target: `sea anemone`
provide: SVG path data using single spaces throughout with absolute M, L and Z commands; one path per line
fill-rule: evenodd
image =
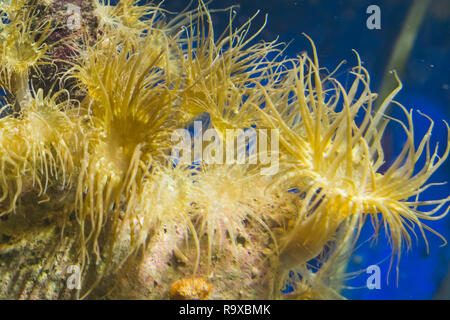
M 62 91 L 45 97 L 41 88 L 31 98 L 22 102 L 23 110 L 0 119 L 1 160 L 2 184 L 2 195 L 1 200 L 9 199 L 9 204 L 2 211 L 2 215 L 15 210 L 17 199 L 23 192 L 38 188 L 40 197 L 45 197 L 49 185 L 57 183 L 60 189 L 70 188 L 75 168 L 75 158 L 82 136 L 78 121 L 77 114 L 70 110 L 74 102 L 70 100 L 57 101 L 66 92 Z M 4 109 L 11 108 L 7 104 Z
M 146 17 L 156 16 L 155 13 L 161 9 L 150 4 L 140 4 L 140 0 L 124 0 L 114 5 L 112 4 L 110 0 L 93 0 L 94 9 L 94 13 L 99 19 L 99 27 L 103 30 L 112 29 L 124 33 L 139 34 L 152 25 L 144 18 Z
M 76 205 L 79 220 L 82 225 L 88 221 L 93 229 L 87 235 L 82 227 L 82 239 L 91 240 L 98 260 L 100 256 L 97 240 L 102 228 L 103 221 L 115 211 L 117 216 L 124 200 L 128 213 L 134 205 L 134 200 L 140 192 L 142 182 L 151 167 L 163 159 L 162 150 L 168 148 L 171 109 L 176 91 L 165 85 L 167 73 L 157 65 L 164 59 L 164 52 L 156 51 L 145 42 L 135 48 L 126 41 L 122 42 L 118 39 L 111 39 L 110 43 L 105 44 L 101 40 L 95 48 L 87 48 L 83 55 L 84 59 L 70 71 L 87 93 L 82 103 L 89 120 L 86 124 L 88 142 L 85 146 L 85 153 L 78 179 Z M 114 245 L 113 239 L 110 246 Z
M 216 40 L 211 15 L 203 4 L 199 7 L 198 17 L 194 20 L 194 15 L 187 16 L 191 18 L 188 27 L 184 27 L 179 41 L 182 45 L 179 49 L 179 63 L 181 63 L 181 78 L 183 82 L 183 89 L 181 95 L 182 110 L 192 118 L 204 113 L 208 113 L 214 128 L 225 142 L 226 129 L 243 129 L 259 123 L 259 113 L 250 105 L 262 103 L 261 91 L 254 87 L 255 82 L 270 79 L 270 71 L 276 68 L 276 63 L 267 57 L 271 54 L 279 54 L 281 44 L 276 42 L 251 44 L 265 26 L 265 24 L 254 34 L 248 36 L 253 17 L 234 31 L 232 12 L 230 10 L 230 21 L 225 31 Z
M 54 30 L 51 20 L 47 19 L 34 5 L 26 4 L 21 1 L 12 1 L 12 3 L 1 8 L 6 15 L 8 20 L 2 17 L 0 31 L 0 59 L 2 66 L 0 69 L 1 77 L 0 85 L 9 92 L 14 92 L 18 103 L 30 97 L 29 82 L 29 73 L 32 71 L 42 74 L 39 67 L 43 65 L 52 63 L 48 53 L 51 48 L 55 43 L 48 45 L 47 40 Z
M 357 65 L 349 73 L 354 78 L 348 89 L 319 65 L 316 49 L 312 41 L 312 58 L 305 53 L 293 59 L 282 59 L 283 45 L 277 41 L 253 43 L 265 24 L 255 33 L 249 35 L 253 17 L 236 30 L 233 23 L 234 13 L 230 8 L 228 26 L 220 37 L 215 36 L 210 9 L 201 0 L 197 9 L 184 11 L 173 18 L 158 5 L 138 5 L 139 1 L 132 0 L 113 5 L 108 1 L 94 1 L 94 16 L 98 17 L 99 31 L 79 39 L 61 39 L 77 48 L 57 84 L 65 88 L 44 88 L 30 80 L 30 71 L 52 76 L 49 69 L 42 67 L 51 59 L 49 36 L 53 31 L 50 19 L 42 18 L 35 1 L 22 8 L 17 1 L 3 7 L 12 21 L 1 26 L 2 87 L 16 99 L 1 109 L 0 127 L 1 217 L 24 210 L 20 203 L 30 204 L 31 194 L 38 194 L 38 211 L 50 211 L 41 217 L 58 215 L 58 219 L 48 219 L 46 227 L 36 226 L 36 236 L 28 236 L 8 246 L 9 251 L 27 252 L 44 243 L 53 249 L 42 260 L 60 275 L 67 266 L 79 265 L 83 289 L 72 296 L 55 275 L 52 282 L 61 296 L 77 297 L 200 298 L 340 298 L 345 264 L 368 217 L 377 233 L 384 223 L 394 254 L 400 255 L 405 243 L 409 249 L 414 226 L 425 236 L 424 230 L 435 232 L 422 221 L 441 219 L 448 211 L 448 198 L 420 201 L 421 192 L 436 184 L 426 183 L 447 158 L 450 148 L 431 151 L 432 119 L 426 135 L 416 143 L 412 112 L 393 100 L 402 85 L 394 72 L 398 86 L 377 108 L 372 107 L 378 96 L 371 92 L 369 75 L 356 52 Z M 399 124 L 406 136 L 406 143 L 394 162 L 387 166 L 381 141 L 389 124 Z M 183 162 L 175 150 L 174 133 L 183 132 L 183 137 L 190 137 L 194 125 L 194 142 L 188 139 L 187 149 L 194 147 L 194 159 Z M 406 118 L 406 123 L 387 114 L 388 105 L 398 106 Z M 281 290 L 292 270 L 294 293 L 284 296 Z M 16 219 L 2 220 L 0 230 L 17 230 Z M 266 170 L 268 154 L 276 158 L 275 171 Z M 214 139 L 197 131 L 198 122 Z M 249 134 L 257 130 L 259 139 L 251 140 Z M 198 146 L 203 154 L 212 156 L 197 159 Z M 70 96 L 77 88 L 77 100 Z
M 438 220 L 447 214 L 449 207 L 441 214 L 435 215 L 450 199 L 419 201 L 419 194 L 434 184 L 424 185 L 429 178 L 446 159 L 450 150 L 450 135 L 448 135 L 446 149 L 440 157 L 437 149 L 430 154 L 430 138 L 433 125 L 432 121 L 427 133 L 415 149 L 412 113 L 393 99 L 402 86 L 396 75 L 399 85 L 383 102 L 378 110 L 372 110 L 372 104 L 376 96 L 369 89 L 369 75 L 362 66 L 358 55 L 358 65 L 351 71 L 355 78 L 348 93 L 338 81 L 328 76 L 321 78 L 315 47 L 312 41 L 314 60 L 305 55 L 298 58 L 286 79 L 270 89 L 260 86 L 266 97 L 266 108 L 258 109 L 264 115 L 268 124 L 281 130 L 280 141 L 288 156 L 286 169 L 280 175 L 280 183 L 291 179 L 290 188 L 297 188 L 304 193 L 304 197 L 295 216 L 290 218 L 293 222 L 280 241 L 280 267 L 285 272 L 299 265 L 304 265 L 322 252 L 324 247 L 333 237 L 337 230 L 349 217 L 356 216 L 359 222 L 356 226 L 356 238 L 366 219 L 366 215 L 370 215 L 375 230 L 379 231 L 381 215 L 394 252 L 400 255 L 403 241 L 410 247 L 412 241 L 407 229 L 413 231 L 413 225 L 417 224 L 426 241 L 424 229 L 435 232 L 420 220 Z M 387 170 L 381 171 L 381 167 L 385 162 L 380 142 L 389 121 L 401 124 L 407 136 L 407 140 L 400 154 Z M 407 119 L 407 125 L 384 114 L 385 110 L 390 103 L 400 106 Z M 426 149 L 425 163 L 420 170 L 415 167 Z M 435 205 L 429 211 L 419 211 L 420 206 Z M 356 118 L 364 109 L 364 115 L 358 125 Z M 286 98 L 292 93 L 295 98 Z M 340 110 L 338 101 L 343 101 Z M 362 84 L 363 90 L 357 87 Z

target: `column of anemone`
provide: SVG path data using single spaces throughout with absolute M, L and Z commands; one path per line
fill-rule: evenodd
M 192 203 L 195 199 L 192 190 L 194 175 L 198 174 L 197 170 L 191 166 L 179 165 L 174 168 L 169 162 L 167 165 L 155 168 L 142 184 L 142 189 L 138 196 L 130 225 L 134 236 L 131 242 L 131 247 L 126 256 L 122 259 L 122 263 L 129 261 L 131 257 L 140 252 L 145 256 L 155 260 L 163 268 L 167 268 L 170 257 L 174 254 L 185 263 L 193 266 L 192 271 L 195 275 L 195 270 L 199 257 L 199 246 L 197 233 L 191 221 Z M 197 255 L 192 257 L 186 253 L 193 241 Z M 158 270 L 159 273 L 165 270 Z
M 333 243 L 327 246 L 327 252 L 326 256 L 318 258 L 316 264 L 320 267 L 311 269 L 301 265 L 294 270 L 302 276 L 292 278 L 294 291 L 282 298 L 301 300 L 345 299 L 340 293 L 345 280 L 345 269 L 349 258 L 353 250 L 354 233 L 348 231 L 353 229 L 359 224 L 358 217 L 354 216 L 346 222 L 345 228 L 339 228 Z

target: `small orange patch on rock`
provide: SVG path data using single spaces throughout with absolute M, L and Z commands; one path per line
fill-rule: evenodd
M 210 293 L 211 289 L 211 285 L 207 283 L 204 278 L 183 278 L 173 283 L 170 290 L 170 298 L 173 300 L 203 300 L 207 299 Z

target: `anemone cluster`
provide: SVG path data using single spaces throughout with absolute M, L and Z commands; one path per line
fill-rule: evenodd
M 155 4 L 138 4 L 138 0 L 121 0 L 116 6 L 106 1 L 81 1 L 98 22 L 93 33 L 84 23 L 75 34 L 55 40 L 53 36 L 65 28 L 52 9 L 60 1 L 0 1 L 3 18 L 0 27 L 0 85 L 5 94 L 0 121 L 0 256 L 0 271 L 12 272 L 11 283 L 1 286 L 0 296 L 12 298 L 202 298 L 296 298 L 301 299 L 342 298 L 343 268 L 368 217 L 374 226 L 374 236 L 384 227 L 395 256 L 411 246 L 411 234 L 417 226 L 426 241 L 424 230 L 435 232 L 422 221 L 441 219 L 447 212 L 449 198 L 421 201 L 419 195 L 432 184 L 426 182 L 446 159 L 450 149 L 429 151 L 433 120 L 430 126 L 425 136 L 416 141 L 413 125 L 413 113 L 394 100 L 402 85 L 397 77 L 398 87 L 375 109 L 376 94 L 370 91 L 370 76 L 355 51 L 357 64 L 349 73 L 352 83 L 346 88 L 320 65 L 314 44 L 311 40 L 312 56 L 304 53 L 295 58 L 284 58 L 282 42 L 254 42 L 260 31 L 250 34 L 252 19 L 235 28 L 233 9 L 228 10 L 230 23 L 221 35 L 215 36 L 211 13 L 201 0 L 196 8 L 174 14 Z M 199 120 L 205 129 L 214 129 L 220 142 L 226 141 L 234 130 L 254 129 L 274 133 L 267 143 L 278 162 L 276 173 L 260 174 L 265 165 L 259 161 L 198 162 L 180 163 L 173 154 L 175 130 L 191 128 Z M 406 140 L 398 157 L 387 166 L 381 140 L 389 124 L 402 126 Z M 66 287 L 67 267 L 78 265 L 80 285 L 74 291 Z M 386 114 L 389 105 L 402 109 L 406 123 Z M 72 54 L 55 60 L 56 47 L 62 45 Z M 34 261 L 16 262 L 36 247 Z M 287 295 L 281 293 L 289 280 L 295 291 Z M 260 147 L 255 149 L 257 160 L 268 151 Z M 18 264 L 29 271 L 16 270 Z M 297 275 L 289 279 L 291 270 Z

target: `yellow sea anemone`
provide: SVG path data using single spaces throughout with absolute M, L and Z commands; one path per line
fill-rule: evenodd
M 167 48 L 154 48 L 150 39 L 143 39 L 139 42 L 124 41 L 120 38 L 105 38 L 94 46 L 85 48 L 77 64 L 69 72 L 69 76 L 75 78 L 87 94 L 82 103 L 82 112 L 87 115 L 88 120 L 85 124 L 87 141 L 84 147 L 84 154 L 79 171 L 75 204 L 77 219 L 81 226 L 81 263 L 83 268 L 90 262 L 92 252 L 98 264 L 102 259 L 102 249 L 98 242 L 106 222 L 112 223 L 108 252 L 105 259 L 109 267 L 112 250 L 124 224 L 123 215 L 129 218 L 138 202 L 139 196 L 144 187 L 144 182 L 149 173 L 162 162 L 170 147 L 170 134 L 174 127 L 175 119 L 171 118 L 177 91 L 168 80 L 169 74 L 164 67 L 167 55 Z
M 153 28 L 153 20 L 149 19 L 152 15 L 156 19 L 158 12 L 163 10 L 158 7 L 151 4 L 140 4 L 140 0 L 122 0 L 115 4 L 111 4 L 111 0 L 93 0 L 94 6 L 94 13 L 99 19 L 99 27 L 105 31 L 109 29 L 117 30 L 119 33 L 130 34 L 140 34 L 145 30 L 149 28 Z
M 70 111 L 73 102 L 69 99 L 58 102 L 59 98 L 66 93 L 62 91 L 55 94 L 44 96 L 42 89 L 39 89 L 30 100 L 23 101 L 23 110 L 0 119 L 0 143 L 2 147 L 0 152 L 2 179 L 2 195 L 0 202 L 3 202 L 8 196 L 9 204 L 1 213 L 5 213 L 15 210 L 17 199 L 22 192 L 38 188 L 40 197 L 46 194 L 49 185 L 56 183 L 62 189 L 70 187 L 75 169 L 75 158 L 79 144 L 82 139 L 82 135 L 77 118 L 77 114 Z
M 32 6 L 24 6 L 11 17 L 7 16 L 11 21 L 6 24 L 2 24 L 0 34 L 0 61 L 2 65 L 0 69 L 2 82 L 0 84 L 3 88 L 15 94 L 19 103 L 30 95 L 30 91 L 28 86 L 29 78 L 29 73 L 32 69 L 38 73 L 40 72 L 38 66 L 46 64 L 51 64 L 48 54 L 49 47 L 46 42 L 53 31 L 51 25 L 51 21 L 46 18 L 41 18 L 42 14 Z
M 189 24 L 180 35 L 181 46 L 179 51 L 183 88 L 180 103 L 181 109 L 192 118 L 204 112 L 210 115 L 213 127 L 217 130 L 223 140 L 227 129 L 243 129 L 259 123 L 259 113 L 250 105 L 262 103 L 263 98 L 260 91 L 254 89 L 254 81 L 262 81 L 270 78 L 270 70 L 276 69 L 276 63 L 268 60 L 267 56 L 272 53 L 278 53 L 280 44 L 275 42 L 251 44 L 264 27 L 264 24 L 257 33 L 247 36 L 254 16 L 235 31 L 233 28 L 232 10 L 230 10 L 230 23 L 222 35 L 216 39 L 210 14 L 203 3 L 199 5 L 197 17 L 191 15 Z
M 134 296 L 169 297 L 183 283 L 201 287 L 200 294 L 180 294 L 187 297 L 281 297 L 281 289 L 291 269 L 301 276 L 294 281 L 294 298 L 338 298 L 343 272 L 343 263 L 348 257 L 365 221 L 371 219 L 376 232 L 384 225 L 395 253 L 400 254 L 405 243 L 409 248 L 414 226 L 432 231 L 423 221 L 439 219 L 447 213 L 449 198 L 426 201 L 419 200 L 421 192 L 436 184 L 426 184 L 430 177 L 446 159 L 450 150 L 450 142 L 444 151 L 430 149 L 433 121 L 424 137 L 415 143 L 412 112 L 393 100 L 402 83 L 391 93 L 376 111 L 372 106 L 377 96 L 371 92 L 369 75 L 357 55 L 357 64 L 350 73 L 354 79 L 347 90 L 330 73 L 324 76 L 312 41 L 313 57 L 303 54 L 294 59 L 281 60 L 282 48 L 276 41 L 253 43 L 265 24 L 250 36 L 252 18 L 235 30 L 233 10 L 229 9 L 229 25 L 221 35 L 215 36 L 210 9 L 201 0 L 196 10 L 186 10 L 170 20 L 170 13 L 150 4 L 140 6 L 138 0 L 127 0 L 113 6 L 110 1 L 94 2 L 100 30 L 95 34 L 96 43 L 81 40 L 60 82 L 68 90 L 30 88 L 29 73 L 52 72 L 41 65 L 50 63 L 48 38 L 52 32 L 51 19 L 43 18 L 36 2 L 9 1 L 5 9 L 11 22 L 0 25 L 1 86 L 15 97 L 15 103 L 0 109 L 0 215 L 21 209 L 20 202 L 34 192 L 41 202 L 60 203 L 55 210 L 62 210 L 61 217 L 45 238 L 57 249 L 66 235 L 73 246 L 47 256 L 61 270 L 69 264 L 78 264 L 82 274 L 82 298 L 92 293 L 108 294 L 127 282 Z M 191 125 L 206 114 L 211 118 L 208 128 L 217 133 L 210 145 L 201 136 L 203 161 L 175 164 L 173 134 L 182 131 L 188 134 Z M 406 143 L 395 161 L 386 169 L 381 141 L 388 124 L 400 125 L 406 136 Z M 229 139 L 245 136 L 249 130 L 259 130 L 259 141 L 238 143 L 237 150 L 249 162 L 242 163 L 217 154 Z M 266 176 L 261 169 L 269 153 L 276 159 L 278 172 Z M 385 114 L 390 104 L 400 107 L 406 119 L 406 124 Z M 81 89 L 76 102 L 68 96 L 74 87 Z M 319 262 L 315 271 L 308 264 L 313 258 Z
M 255 201 L 264 202 L 264 191 L 269 180 L 264 176 L 260 176 L 258 171 L 252 171 L 248 165 L 212 165 L 203 168 L 202 172 L 194 177 L 194 183 L 190 190 L 195 206 L 192 218 L 196 226 L 196 232 L 200 240 L 206 236 L 208 261 L 210 261 L 214 247 L 224 250 L 229 246 L 225 244 L 230 242 L 232 253 L 236 248 L 236 242 L 239 237 L 251 242 L 248 230 L 252 229 L 248 225 L 260 226 L 261 230 L 270 231 L 265 222 L 261 219 L 260 212 L 253 206 Z M 222 183 L 217 183 L 218 178 Z
M 332 240 L 337 228 L 354 215 L 361 222 L 355 227 L 358 235 L 366 216 L 370 214 L 375 230 L 379 230 L 379 213 L 382 217 L 394 251 L 400 254 L 403 240 L 410 247 L 411 239 L 408 232 L 415 223 L 423 234 L 423 229 L 432 230 L 420 220 L 438 220 L 448 212 L 448 207 L 442 215 L 434 216 L 437 211 L 448 202 L 449 198 L 431 201 L 418 201 L 419 194 L 430 186 L 424 184 L 447 157 L 450 149 L 450 142 L 442 156 L 438 156 L 438 149 L 431 155 L 429 148 L 432 124 L 416 150 L 414 140 L 412 114 L 392 99 L 401 88 L 401 83 L 386 99 L 378 111 L 371 108 L 375 97 L 369 90 L 369 76 L 358 58 L 358 65 L 352 71 L 355 79 L 348 92 L 331 75 L 321 79 L 316 51 L 313 44 L 314 60 L 305 55 L 298 58 L 292 70 L 285 79 L 271 89 L 259 86 L 266 96 L 266 108 L 260 110 L 269 125 L 280 128 L 280 141 L 287 153 L 287 170 L 282 172 L 281 182 L 291 181 L 291 187 L 298 187 L 304 194 L 296 215 L 291 218 L 291 226 L 280 240 L 280 267 L 285 271 L 305 263 L 320 254 L 327 243 Z M 399 156 L 385 172 L 379 170 L 385 159 L 381 147 L 381 138 L 389 121 L 400 123 L 407 136 L 407 140 Z M 390 103 L 398 104 L 407 116 L 408 125 L 383 114 Z M 425 150 L 426 154 L 425 165 L 417 171 L 416 165 Z M 435 205 L 434 209 L 420 212 L 419 206 Z M 359 125 L 355 117 L 364 109 L 365 114 Z M 292 93 L 295 99 L 282 99 Z M 342 101 L 342 109 L 338 109 L 338 101 Z M 295 183 L 301 179 L 301 185 Z

